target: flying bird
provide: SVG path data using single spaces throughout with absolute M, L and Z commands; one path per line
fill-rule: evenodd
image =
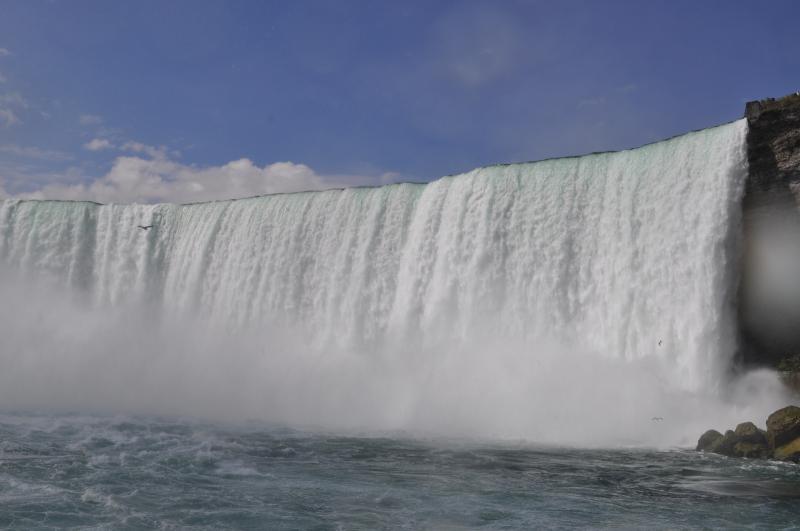
M 145 226 L 139 225 L 138 224 L 138 228 L 142 229 L 142 230 L 146 231 L 152 228 L 154 226 L 152 225 Z
M 661 417 L 654 417 L 650 420 L 658 422 L 665 420 Z
M 659 340 L 658 342 L 658 346 L 661 346 L 662 344 L 662 340 Z

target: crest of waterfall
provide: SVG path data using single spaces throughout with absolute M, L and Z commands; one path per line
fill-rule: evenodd
M 310 349 L 353 349 L 384 356 L 395 344 L 430 352 L 473 341 L 495 346 L 512 338 L 520 344 L 540 339 L 625 362 L 652 357 L 674 366 L 676 386 L 689 389 L 713 383 L 735 347 L 735 295 L 741 194 L 746 173 L 746 121 L 742 120 L 631 150 L 484 168 L 422 184 L 405 184 L 280 195 L 188 205 L 101 205 L 85 202 L 7 200 L 0 202 L 0 260 L 11 268 L 46 277 L 84 294 L 88 306 L 99 309 L 140 302 L 156 315 L 193 315 L 232 327 L 277 326 L 302 336 Z M 153 224 L 147 232 L 137 226 Z

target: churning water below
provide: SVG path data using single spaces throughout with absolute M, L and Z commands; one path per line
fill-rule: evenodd
M 792 528 L 800 516 L 800 468 L 776 462 L 731 459 L 679 449 L 661 451 L 642 449 L 593 450 L 532 446 L 522 443 L 494 443 L 365 436 L 326 435 L 259 425 L 226 426 L 138 417 L 113 417 L 0 415 L 0 526 L 17 529 L 90 528 L 145 528 L 374 529 L 391 528 L 424 529 L 596 527 L 651 528 Z

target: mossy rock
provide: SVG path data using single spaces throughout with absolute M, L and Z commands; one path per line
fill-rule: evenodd
M 696 449 L 698 451 L 711 451 L 713 452 L 718 442 L 722 440 L 723 436 L 720 432 L 712 429 L 707 431 L 699 438 Z
M 766 443 L 756 443 L 746 442 L 742 441 L 735 444 L 733 448 L 733 454 L 735 457 L 756 458 L 761 458 L 768 457 L 771 453 L 770 449 Z
M 711 450 L 712 452 L 727 456 L 733 457 L 736 456 L 735 447 L 737 443 L 741 442 L 733 430 L 727 430 L 723 436 L 722 439 L 718 440 Z
M 750 422 L 739 423 L 734 432 L 740 441 L 752 444 L 768 446 L 768 442 L 765 431 L 758 429 L 754 423 Z
M 800 436 L 800 407 L 792 406 L 787 406 L 771 414 L 767 420 L 767 436 L 769 444 L 772 448 L 776 449 L 792 442 Z
M 785 445 L 776 448 L 773 453 L 773 458 L 778 460 L 785 461 L 800 462 L 800 438 L 798 438 L 793 441 Z

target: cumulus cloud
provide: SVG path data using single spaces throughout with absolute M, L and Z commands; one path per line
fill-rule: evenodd
M 84 149 L 91 151 L 115 149 L 126 153 L 116 157 L 108 171 L 100 177 L 88 179 L 81 167 L 72 166 L 65 171 L 31 173 L 28 169 L 0 166 L 0 186 L 5 176 L 5 196 L 26 199 L 88 200 L 103 203 L 186 203 L 241 198 L 268 194 L 318 190 L 360 185 L 385 184 L 399 180 L 399 175 L 391 172 L 371 177 L 363 175 L 322 175 L 303 163 L 279 162 L 260 166 L 246 157 L 220 165 L 204 166 L 183 163 L 177 160 L 179 153 L 164 146 L 154 146 L 135 141 L 113 142 L 100 136 L 84 144 Z M 5 152 L 16 156 L 54 161 L 72 159 L 60 152 L 7 144 L 0 146 L 0 153 Z
M 184 164 L 162 157 L 148 159 L 136 156 L 123 156 L 117 158 L 108 173 L 90 183 L 66 184 L 49 184 L 36 191 L 18 196 L 35 199 L 60 199 L 89 200 L 105 203 L 131 203 L 175 202 L 180 203 L 246 197 L 273 193 L 323 189 L 341 186 L 344 179 L 321 176 L 305 165 L 288 162 L 281 162 L 260 166 L 245 157 L 220 166 L 200 167 Z
M 90 151 L 99 151 L 112 148 L 113 146 L 111 142 L 106 139 L 96 138 L 83 145 L 84 148 Z
M 139 142 L 129 141 L 124 143 L 121 147 L 122 151 L 127 151 L 145 154 L 153 158 L 166 158 L 166 150 L 165 146 L 157 147 L 150 146 Z
M 79 124 L 84 126 L 91 125 L 98 125 L 103 123 L 103 119 L 101 116 L 89 114 L 84 114 L 79 117 Z
M 11 54 L 11 53 L 8 49 L 4 48 L 0 48 L 0 57 L 4 57 L 12 55 Z

